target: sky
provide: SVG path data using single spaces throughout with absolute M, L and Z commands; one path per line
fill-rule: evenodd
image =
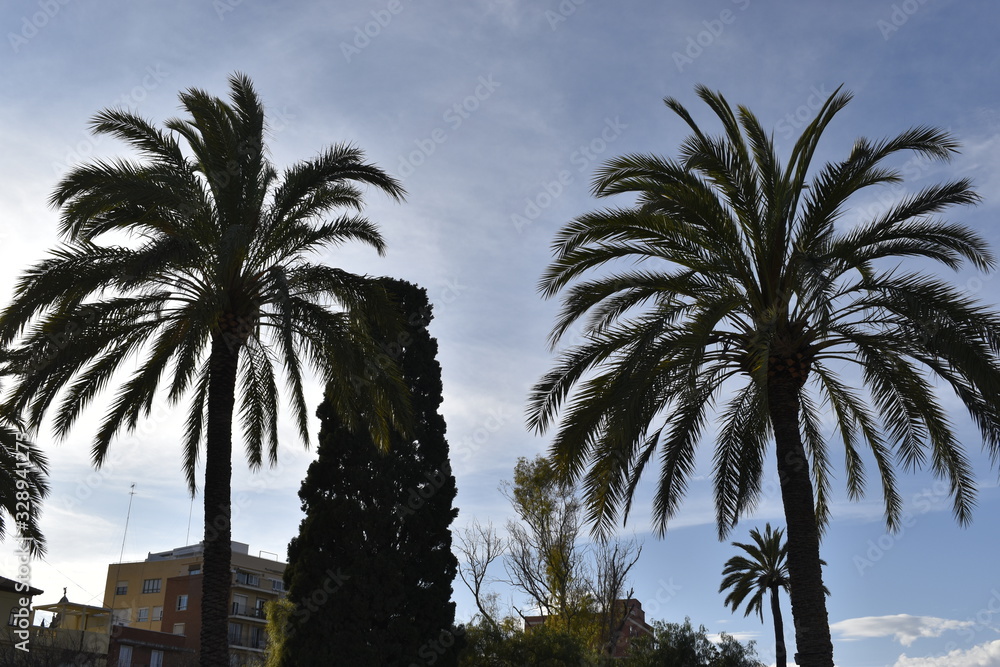
M 705 127 L 718 128 L 693 90 L 701 83 L 752 109 L 773 132 L 782 156 L 827 96 L 841 84 L 855 96 L 824 134 L 816 163 L 844 157 L 855 138 L 889 136 L 924 123 L 950 130 L 963 145 L 962 154 L 947 164 L 903 160 L 906 184 L 857 197 L 844 225 L 875 215 L 897 196 L 951 178 L 972 177 L 983 202 L 948 214 L 1000 247 L 1000 87 L 999 6 L 982 0 L 708 1 L 489 0 L 431 3 L 397 0 L 316 3 L 258 0 L 173 1 L 17 0 L 0 7 L 0 300 L 4 305 L 18 275 L 56 244 L 58 213 L 46 204 L 57 181 L 73 166 L 124 153 L 122 145 L 88 134 L 88 119 L 105 107 L 124 106 L 157 123 L 178 114 L 178 92 L 194 87 L 225 96 L 230 73 L 250 75 L 268 111 L 271 158 L 280 169 L 340 141 L 357 144 L 369 159 L 401 180 L 409 194 L 403 204 L 369 191 L 364 212 L 379 225 L 389 247 L 385 258 L 362 246 L 333 248 L 321 259 L 359 274 L 396 276 L 425 286 L 435 307 L 430 332 L 439 340 L 448 433 L 458 487 L 459 529 L 474 519 L 502 526 L 512 512 L 497 486 L 510 477 L 517 458 L 545 452 L 547 439 L 525 428 L 525 397 L 555 359 L 546 342 L 559 302 L 542 300 L 536 288 L 557 229 L 575 217 L 604 205 L 589 194 L 590 180 L 602 161 L 630 151 L 675 156 L 686 128 L 661 102 L 666 95 L 679 99 Z M 821 545 L 837 664 L 843 667 L 1000 666 L 1000 573 L 996 566 L 999 506 L 998 473 L 982 450 L 980 438 L 952 396 L 941 394 L 977 470 L 978 504 L 971 527 L 955 524 L 945 484 L 924 471 L 899 476 L 907 513 L 899 533 L 886 533 L 877 486 L 860 502 L 847 501 L 839 468 L 831 523 Z M 51 460 L 51 494 L 42 514 L 49 555 L 32 564 L 32 584 L 46 591 L 35 603 L 55 603 L 65 586 L 72 601 L 100 605 L 108 564 L 199 541 L 202 531 L 200 495 L 192 501 L 185 488 L 179 450 L 180 409 L 163 400 L 134 434 L 120 438 L 101 471 L 90 466 L 89 443 L 102 410 L 98 403 L 62 442 L 43 430 L 36 438 Z M 709 436 L 684 506 L 662 539 L 649 531 L 650 484 L 640 487 L 633 519 L 620 531 L 644 543 L 631 585 L 650 618 L 691 622 L 756 641 L 761 657 L 773 663 L 772 622 L 730 614 L 717 590 L 724 564 L 753 527 L 783 523 L 773 475 L 763 502 L 723 543 L 716 536 L 711 498 Z M 234 458 L 234 539 L 250 544 L 250 553 L 282 559 L 302 517 L 296 492 L 316 448 L 306 449 L 284 422 L 279 466 L 253 473 Z M 948 277 L 964 290 L 996 305 L 995 277 L 966 268 Z M 12 577 L 17 567 L 11 537 L 0 546 L 0 574 Z M 456 579 L 458 620 L 472 618 L 473 600 Z M 310 380 L 309 400 L 318 405 L 321 388 Z M 501 588 L 506 599 L 523 608 L 526 600 Z M 784 599 L 786 630 L 792 642 L 790 609 Z

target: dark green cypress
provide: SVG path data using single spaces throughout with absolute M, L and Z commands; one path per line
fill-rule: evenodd
M 432 314 L 425 290 L 406 282 L 385 278 L 379 281 L 398 303 L 404 320 L 403 329 L 383 339 L 381 364 L 392 358 L 410 389 L 413 417 L 410 438 L 394 435 L 389 452 L 381 452 L 366 434 L 352 432 L 336 418 L 327 398 L 317 411 L 321 421 L 318 458 L 310 467 L 299 494 L 306 517 L 289 547 L 289 563 L 284 576 L 293 605 L 280 664 L 284 667 L 355 665 L 455 665 L 462 632 L 454 628 L 455 605 L 450 599 L 458 562 L 451 551 L 450 526 L 458 511 L 452 506 L 457 490 L 450 466 L 444 421 L 438 410 L 442 400 L 441 368 L 436 358 L 437 343 L 426 330 Z

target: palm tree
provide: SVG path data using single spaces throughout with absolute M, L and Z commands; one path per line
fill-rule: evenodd
M 307 442 L 307 409 L 303 394 L 303 360 L 326 380 L 335 408 L 352 428 L 366 427 L 380 444 L 407 418 L 406 390 L 392 367 L 363 363 L 379 356 L 365 323 L 389 323 L 391 306 L 384 292 L 368 279 L 311 260 L 308 255 L 347 241 L 360 241 L 382 253 L 385 244 L 375 225 L 360 215 L 363 185 L 373 186 L 399 201 L 405 193 L 397 181 L 364 160 L 358 148 L 339 144 L 278 174 L 266 155 L 264 110 L 249 78 L 239 74 L 231 76 L 229 102 L 193 88 L 179 95 L 186 118 L 167 120 L 163 130 L 124 109 L 106 109 L 92 120 L 93 131 L 123 140 L 140 154 L 137 160 L 98 161 L 72 169 L 57 186 L 50 203 L 61 208 L 61 244 L 20 278 L 12 302 L 0 318 L 0 341 L 21 340 L 14 354 L 24 367 L 8 397 L 8 409 L 36 430 L 55 400 L 53 431 L 64 438 L 86 406 L 110 383 L 120 383 L 92 445 L 93 462 L 100 467 L 116 434 L 133 430 L 162 390 L 170 404 L 190 397 L 183 439 L 183 465 L 192 494 L 203 439 L 205 517 L 201 665 L 228 665 L 227 602 L 230 579 L 232 433 L 234 410 L 238 415 L 251 468 L 259 468 L 265 455 L 273 465 L 278 454 L 276 365 L 284 368 L 286 394 L 300 438 Z
M 763 535 L 755 528 L 749 533 L 755 544 L 731 543 L 745 552 L 747 556 L 735 556 L 728 560 L 723 571 L 724 578 L 718 592 L 732 589 L 723 602 L 735 612 L 749 596 L 745 610 L 745 617 L 755 611 L 763 623 L 763 598 L 766 593 L 770 593 L 770 605 L 774 623 L 776 654 L 776 664 L 781 667 L 787 664 L 783 624 L 778 595 L 780 589 L 789 590 L 787 559 L 787 544 L 783 540 L 782 529 L 773 530 L 768 522 Z
M 937 396 L 934 377 L 955 391 L 995 455 L 1000 455 L 1000 317 L 936 277 L 899 267 L 900 258 L 915 257 L 957 268 L 967 260 L 982 271 L 995 265 L 983 239 L 968 228 L 934 217 L 949 206 L 971 204 L 979 200 L 967 179 L 929 186 L 901 197 L 897 204 L 854 226 L 840 224 L 852 195 L 874 186 L 902 182 L 900 170 L 884 163 L 906 150 L 943 161 L 956 152 L 957 143 L 944 131 L 920 126 L 885 140 L 858 139 L 846 158 L 813 171 L 811 162 L 823 131 L 851 96 L 836 90 L 793 145 L 787 167 L 781 167 L 772 137 L 745 106 L 734 110 L 720 94 L 699 86 L 697 92 L 723 123 L 723 136 L 706 135 L 676 99 L 664 101 L 692 129 L 676 161 L 651 155 L 628 155 L 612 159 L 598 170 L 592 190 L 597 197 L 633 192 L 635 204 L 585 214 L 563 227 L 554 244 L 555 257 L 539 285 L 546 298 L 567 289 L 551 339 L 553 346 L 575 325 L 582 342 L 561 352 L 555 367 L 533 387 L 528 424 L 543 433 L 561 416 L 550 454 L 563 475 L 572 481 L 582 478 L 589 518 L 600 535 L 629 513 L 637 483 L 658 450 L 660 472 L 652 509 L 654 524 L 661 535 L 679 507 L 694 469 L 696 448 L 712 413 L 718 418 L 712 470 L 720 540 L 760 500 L 764 462 L 772 437 L 788 536 L 788 562 L 799 665 L 833 667 L 819 551 L 820 531 L 828 519 L 830 457 L 818 406 L 829 405 L 846 458 L 848 493 L 855 499 L 864 493 L 866 472 L 860 448 L 869 448 L 880 477 L 888 527 L 899 527 L 901 504 L 893 463 L 910 470 L 925 465 L 950 482 L 955 515 L 962 524 L 970 520 L 975 491 L 971 465 Z

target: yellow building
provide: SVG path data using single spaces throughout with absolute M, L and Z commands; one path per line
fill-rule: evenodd
M 150 554 L 144 561 L 108 565 L 104 605 L 114 610 L 116 624 L 186 636 L 186 647 L 198 650 L 200 637 L 202 546 L 198 544 Z M 282 577 L 286 564 L 275 559 L 249 555 L 248 544 L 232 542 L 232 582 L 229 603 L 229 641 L 235 664 L 253 664 L 255 657 L 261 657 L 266 643 L 264 603 L 284 596 Z

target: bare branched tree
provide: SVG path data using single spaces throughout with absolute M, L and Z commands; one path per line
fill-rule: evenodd
M 507 549 L 507 542 L 497 534 L 492 522 L 482 525 L 476 519 L 469 526 L 457 532 L 457 547 L 460 554 L 459 576 L 473 594 L 479 614 L 494 629 L 498 629 L 497 593 L 485 590 L 488 585 L 497 581 L 488 574 L 489 566 L 503 556 Z
M 634 539 L 625 541 L 607 542 L 597 542 L 594 548 L 594 575 L 591 579 L 591 592 L 596 604 L 603 650 L 606 655 L 612 656 L 635 604 L 632 598 L 635 589 L 625 590 L 629 573 L 641 556 L 642 546 Z

